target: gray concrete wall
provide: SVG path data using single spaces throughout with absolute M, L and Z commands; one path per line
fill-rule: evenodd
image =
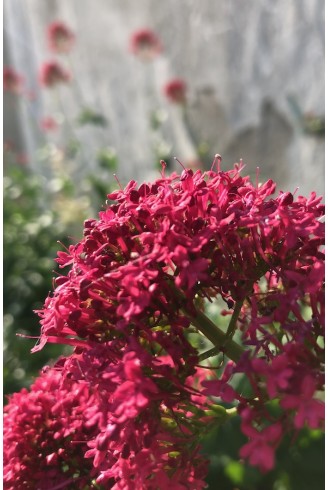
M 256 167 L 260 166 L 262 179 L 269 177 L 276 179 L 281 187 L 294 189 L 298 186 L 303 194 L 314 190 L 323 194 L 324 151 L 323 136 L 306 129 L 302 117 L 308 113 L 321 117 L 324 112 L 324 0 L 201 0 L 168 0 L 161 2 L 154 0 L 5 0 L 5 31 L 12 63 L 26 72 L 30 84 L 37 95 L 31 105 L 38 118 L 57 110 L 52 94 L 37 88 L 35 71 L 42 61 L 49 58 L 45 38 L 45 28 L 52 20 L 62 20 L 71 26 L 78 38 L 71 58 L 84 102 L 108 117 L 109 125 L 106 129 L 81 128 L 78 135 L 84 142 L 86 148 L 81 168 L 95 168 L 94 153 L 99 146 L 110 145 L 116 149 L 120 163 L 119 174 L 123 180 L 130 178 L 144 179 L 152 174 L 157 157 L 154 147 L 159 144 L 165 147 L 167 152 L 188 163 L 196 155 L 199 146 L 205 149 L 204 158 L 207 164 L 215 153 L 222 154 L 225 168 L 242 158 L 253 175 Z M 130 33 L 147 26 L 157 32 L 164 46 L 163 54 L 150 64 L 143 63 L 128 52 Z M 189 86 L 186 114 L 168 103 L 162 93 L 162 86 L 172 76 L 183 77 Z M 66 111 L 73 121 L 78 112 L 78 98 L 67 86 L 61 90 L 61 98 Z M 36 170 L 43 171 L 33 156 L 39 137 L 32 129 L 24 129 L 26 144 Z M 153 110 L 161 110 L 164 120 L 157 133 L 150 131 L 149 116 Z M 29 127 L 29 114 L 23 111 L 20 115 L 20 126 Z M 10 121 L 10 114 L 6 110 L 5 119 Z

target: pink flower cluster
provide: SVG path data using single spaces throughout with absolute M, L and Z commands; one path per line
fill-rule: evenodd
M 75 37 L 73 33 L 68 26 L 64 23 L 60 21 L 53 21 L 48 27 L 47 34 L 49 47 L 51 51 L 55 52 L 60 54 L 69 52 L 72 48 L 74 43 Z
M 70 75 L 68 71 L 64 68 L 56 61 L 49 61 L 51 62 L 46 62 L 41 66 L 40 75 L 40 83 L 44 86 L 48 88 L 52 88 L 58 85 L 63 83 L 67 83 L 70 79 Z
M 47 27 L 47 36 L 49 49 L 56 54 L 66 54 L 70 52 L 74 44 L 75 39 L 75 35 L 67 25 L 60 21 L 54 21 Z M 50 89 L 64 83 L 68 83 L 71 79 L 71 74 L 58 60 L 50 60 L 42 64 L 39 73 L 39 79 L 42 86 Z M 44 130 L 48 130 L 47 126 Z M 40 126 L 43 126 L 42 122 Z
M 41 320 L 41 341 L 33 350 L 40 350 L 48 341 L 75 346 L 73 355 L 56 363 L 56 368 L 61 371 L 63 390 L 73 382 L 86 384 L 91 391 L 92 403 L 86 405 L 84 412 L 93 431 L 85 456 L 92 459 L 96 482 L 116 489 L 203 488 L 206 468 L 198 452 L 197 441 L 216 421 L 208 413 L 216 398 L 237 406 L 242 420 L 242 430 L 249 440 L 239 454 L 264 471 L 273 469 L 275 451 L 286 431 L 297 431 L 305 425 L 315 428 L 321 427 L 323 419 L 323 403 L 320 399 L 324 381 L 323 362 L 323 241 L 324 227 L 320 220 L 325 209 L 314 193 L 308 198 L 281 192 L 274 198 L 275 185 L 271 180 L 254 186 L 248 177 L 241 177 L 242 165 L 226 172 L 220 170 L 220 157 L 216 156 L 217 169 L 204 172 L 184 169 L 181 175 L 164 176 L 153 183 L 139 185 L 133 180 L 127 186 L 108 195 L 111 204 L 94 219 L 85 221 L 83 240 L 58 253 L 58 262 L 61 268 L 69 267 L 69 272 L 56 278 L 56 287 L 39 313 Z M 204 303 L 212 301 L 220 296 L 228 307 L 221 313 L 230 321 L 227 334 L 222 333 L 214 326 L 209 337 L 223 354 L 234 359 L 226 364 L 219 379 L 207 379 L 206 369 L 199 368 L 199 357 L 187 338 L 191 323 L 207 336 L 210 321 L 203 313 Z M 248 378 L 253 394 L 249 397 L 237 392 L 230 382 L 241 373 Z M 280 411 L 274 417 L 270 411 L 270 402 L 279 400 Z M 236 329 L 241 335 L 241 346 L 233 347 L 232 338 Z
M 4 488 L 9 490 L 34 489 L 47 490 L 57 488 L 68 488 L 83 489 L 87 483 L 92 482 L 92 461 L 84 459 L 84 453 L 88 449 L 87 442 L 92 436 L 92 429 L 87 426 L 87 420 L 84 412 L 87 405 L 93 402 L 88 385 L 84 382 L 79 383 L 66 381 L 66 387 L 61 386 L 61 373 L 52 368 L 44 372 L 35 382 L 28 391 L 24 389 L 10 397 L 9 404 L 4 407 Z M 91 485 L 87 488 L 95 488 Z
M 130 39 L 130 51 L 136 56 L 143 61 L 151 61 L 162 52 L 163 48 L 160 40 L 155 32 L 148 28 L 144 28 L 134 32 Z M 183 104 L 186 102 L 187 88 L 186 82 L 180 78 L 171 78 L 163 87 L 163 94 L 165 95 L 169 102 L 176 104 Z
M 18 73 L 12 68 L 7 66 L 6 65 L 3 69 L 3 88 L 5 92 L 10 92 L 15 94 L 19 94 L 22 92 L 23 84 L 24 81 L 22 76 Z
M 183 79 L 177 78 L 173 79 L 166 83 L 163 90 L 165 95 L 170 102 L 178 104 L 184 104 L 186 101 L 187 86 L 186 83 Z
M 100 488 L 119 490 L 150 489 L 182 490 L 186 488 L 203 489 L 207 467 L 206 463 L 199 454 L 199 448 L 195 443 L 205 424 L 211 421 L 205 414 L 201 396 L 193 386 L 194 363 L 187 364 L 182 357 L 193 359 L 194 354 L 182 337 L 173 341 L 178 362 L 168 355 L 150 353 L 150 348 L 158 350 L 156 338 L 148 343 L 146 339 L 131 339 L 128 343 L 123 337 L 107 343 L 90 343 L 87 349 L 78 349 L 68 358 L 59 360 L 55 369 L 50 369 L 36 381 L 29 392 L 25 390 L 12 396 L 5 410 L 4 457 L 4 488 L 10 490 L 21 490 L 38 488 L 42 490 Z
M 156 34 L 151 30 L 146 28 L 135 31 L 130 39 L 130 51 L 144 61 L 149 61 L 154 59 L 162 50 L 162 46 L 160 41 Z
M 66 54 L 71 50 L 74 43 L 75 37 L 70 28 L 60 21 L 50 23 L 47 29 L 47 33 L 48 43 L 50 50 L 57 54 Z M 42 86 L 49 89 L 53 89 L 59 85 L 68 83 L 72 79 L 71 74 L 58 60 L 51 60 L 42 63 L 39 72 L 39 81 Z M 29 99 L 33 99 L 36 95 L 24 89 L 24 78 L 11 67 L 4 67 L 3 72 L 3 87 L 5 92 L 9 92 L 18 95 L 24 95 Z M 58 130 L 57 122 L 52 117 L 48 116 L 40 120 L 39 124 L 40 128 L 43 132 Z
M 323 213 L 323 206 L 313 193 L 309 199 L 300 197 L 295 201 L 290 193 L 280 194 L 277 198 L 265 199 L 274 192 L 275 185 L 271 180 L 255 188 L 246 177 L 242 177 L 237 167 L 229 172 L 207 172 L 184 170 L 180 178 L 174 175 L 137 187 L 136 181 L 131 181 L 126 188 L 108 195 L 108 199 L 118 201 L 99 214 L 99 220 L 85 221 L 84 239 L 66 252 L 59 252 L 57 261 L 61 267 L 71 266 L 69 273 L 56 279 L 57 287 L 40 312 L 42 328 L 42 345 L 50 336 L 64 337 L 74 335 L 88 340 L 107 341 L 117 334 L 130 334 L 131 328 L 149 329 L 161 322 L 188 321 L 181 309 L 187 309 L 192 316 L 195 309 L 193 302 L 197 296 L 205 299 L 221 295 L 230 308 L 238 301 L 248 299 L 242 326 L 247 344 L 261 349 L 271 359 L 274 335 L 261 326 L 278 322 L 284 325 L 284 335 L 304 340 L 309 332 L 314 335 L 321 329 L 312 326 L 322 320 L 322 311 L 316 306 L 322 295 L 320 288 L 324 274 L 322 245 L 324 225 L 317 220 Z M 304 324 L 299 299 L 310 302 L 316 316 Z M 185 292 L 182 300 L 176 293 L 176 287 Z M 266 282 L 265 288 L 259 281 L 262 277 Z

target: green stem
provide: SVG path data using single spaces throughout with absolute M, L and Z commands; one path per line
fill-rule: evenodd
M 235 305 L 234 311 L 230 320 L 225 337 L 225 342 L 222 347 L 225 347 L 228 341 L 232 339 L 236 329 L 236 326 L 243 303 L 243 301 L 238 301 Z M 218 354 L 218 348 L 214 347 L 203 353 L 199 356 L 199 360 L 202 361 L 207 359 Z
M 191 320 L 192 324 L 210 340 L 214 345 L 217 350 L 217 352 L 222 351 L 232 360 L 235 362 L 238 362 L 244 352 L 243 348 L 235 342 L 230 338 L 211 321 L 205 314 L 198 310 L 195 316 L 190 314 L 187 310 L 183 308 L 184 314 Z M 239 315 L 236 315 L 235 323 Z M 229 330 L 230 323 L 228 328 Z
M 196 315 L 190 313 L 186 307 L 182 306 L 183 313 L 189 318 L 193 325 L 211 341 L 214 345 L 217 353 L 222 352 L 228 357 L 235 362 L 239 361 L 245 350 L 231 338 L 236 328 L 236 323 L 238 319 L 243 302 L 241 301 L 236 302 L 235 310 L 229 323 L 227 333 L 225 333 L 216 325 L 202 312 L 195 307 Z M 176 287 L 174 283 L 170 280 L 168 284 L 178 300 L 185 306 L 187 301 L 184 293 Z M 207 351 L 208 357 L 213 356 L 213 348 L 210 355 Z M 206 353 L 203 353 L 202 360 L 206 359 Z
M 199 360 L 200 362 L 209 358 L 217 355 L 218 354 L 218 350 L 217 347 L 214 347 L 206 351 L 199 355 Z
M 239 317 L 243 303 L 243 301 L 238 301 L 235 303 L 235 307 L 230 321 L 228 327 L 226 334 L 227 339 L 232 339 L 235 332 L 236 328 L 237 321 Z

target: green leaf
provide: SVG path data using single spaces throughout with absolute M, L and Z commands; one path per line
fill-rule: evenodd
M 244 479 L 245 475 L 245 467 L 240 463 L 236 461 L 232 461 L 225 467 L 224 471 L 227 476 L 233 483 L 237 485 L 242 483 Z
M 99 151 L 97 155 L 97 161 L 101 168 L 112 171 L 116 171 L 118 162 L 117 160 L 117 156 L 115 152 L 112 148 L 108 147 L 109 148 L 104 148 Z
M 107 125 L 107 121 L 105 117 L 100 113 L 98 113 L 93 110 L 89 108 L 84 108 L 78 117 L 78 124 L 81 126 L 86 125 L 88 124 L 102 127 L 106 127 Z

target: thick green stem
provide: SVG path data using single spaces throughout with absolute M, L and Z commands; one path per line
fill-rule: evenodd
M 199 355 L 199 360 L 200 362 L 214 356 L 218 355 L 218 351 L 217 346 L 206 351 Z
M 225 335 L 225 341 L 222 347 L 225 347 L 229 341 L 230 340 L 232 339 L 236 329 L 236 326 L 243 303 L 243 301 L 238 301 L 240 302 L 236 302 L 234 310 L 226 332 Z M 210 357 L 214 356 L 218 354 L 218 349 L 219 348 L 215 347 L 211 349 L 210 349 L 199 356 L 199 360 L 201 361 L 205 360 Z
M 193 325 L 211 341 L 214 345 L 217 353 L 222 352 L 228 357 L 235 362 L 238 362 L 245 350 L 238 344 L 231 339 L 233 335 L 236 327 L 236 323 L 238 319 L 243 302 L 242 301 L 236 302 L 235 309 L 228 326 L 227 333 L 225 333 L 207 317 L 204 313 L 200 311 L 194 306 L 197 315 L 190 313 L 184 305 L 182 308 L 183 313 L 189 318 Z M 177 299 L 185 305 L 187 301 L 186 298 L 180 289 L 178 289 L 172 281 L 167 282 L 174 293 Z M 205 358 L 203 353 L 201 360 L 207 359 Z M 213 349 L 211 349 L 211 353 L 208 357 L 212 355 Z
M 185 309 L 183 309 L 184 314 L 191 320 L 192 324 L 210 340 L 214 345 L 218 352 L 222 351 L 228 357 L 235 362 L 238 362 L 244 352 L 243 348 L 226 335 L 226 333 L 222 332 L 205 314 L 197 310 L 196 316 L 192 315 Z M 234 321 L 236 322 L 240 311 L 240 309 L 237 316 L 237 313 Z M 229 329 L 231 321 L 228 328 Z

